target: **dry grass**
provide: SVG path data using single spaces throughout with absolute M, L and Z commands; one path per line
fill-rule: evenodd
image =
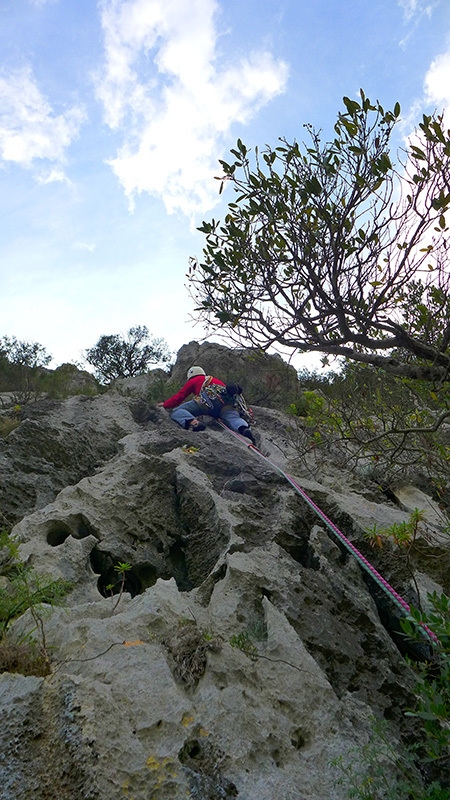
M 18 419 L 9 417 L 0 418 L 0 437 L 6 438 L 15 428 L 17 428 L 20 423 Z
M 163 644 L 170 655 L 174 676 L 180 680 L 186 688 L 195 687 L 205 671 L 207 664 L 207 651 L 219 651 L 221 647 L 221 641 L 219 637 L 212 637 L 197 627 L 196 623 L 187 620 L 182 622 L 173 635 L 169 638 L 164 639 Z
M 33 675 L 43 677 L 50 673 L 50 666 L 48 658 L 36 644 L 32 642 L 24 642 L 20 643 L 12 641 L 9 637 L 5 636 L 0 642 L 0 673 L 6 672 L 17 673 L 27 676 Z

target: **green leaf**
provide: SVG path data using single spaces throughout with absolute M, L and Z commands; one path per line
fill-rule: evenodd
M 247 155 L 247 151 L 248 152 L 246 147 L 243 143 L 240 138 L 237 141 L 237 145 L 238 149 L 243 156 Z
M 361 111 L 361 107 L 359 103 L 345 96 L 343 98 L 344 105 L 346 106 L 348 113 L 352 116 L 354 116 L 356 112 Z

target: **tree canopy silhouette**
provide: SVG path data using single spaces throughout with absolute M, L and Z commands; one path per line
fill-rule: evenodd
M 338 114 L 333 139 L 323 144 L 320 132 L 306 124 L 309 141 L 304 145 L 280 139 L 277 147 L 251 153 L 239 139 L 231 163 L 221 161 L 224 181 L 232 182 L 238 196 L 229 204 L 224 221 L 204 222 L 199 229 L 207 237 L 202 259 L 190 259 L 189 278 L 198 316 L 213 330 L 223 329 L 235 343 L 266 349 L 277 345 L 300 352 L 314 351 L 379 366 L 397 375 L 447 381 L 450 365 L 450 314 L 447 211 L 450 203 L 450 135 L 440 115 L 425 116 L 396 166 L 391 158 L 390 141 L 401 112 L 398 102 L 391 112 L 370 101 L 361 89 L 359 101 L 344 97 L 344 110 Z
M 167 344 L 163 339 L 150 339 L 149 332 L 146 326 L 137 326 L 129 329 L 126 338 L 119 334 L 101 336 L 95 346 L 86 350 L 85 357 L 87 362 L 95 368 L 95 375 L 100 382 L 109 382 L 115 378 L 131 377 L 145 372 L 151 364 L 169 361 L 170 355 Z

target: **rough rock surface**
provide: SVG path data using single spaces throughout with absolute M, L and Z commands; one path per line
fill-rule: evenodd
M 211 420 L 202 434 L 182 431 L 146 395 L 165 374 L 118 382 L 103 396 L 35 404 L 22 424 L 0 443 L 0 512 L 14 523 L 22 557 L 40 573 L 71 580 L 73 587 L 63 607 L 47 608 L 44 618 L 46 645 L 53 657 L 52 672 L 45 678 L 6 673 L 0 675 L 0 800 L 149 800 L 215 800 L 234 796 L 243 800 L 343 800 L 347 795 L 332 761 L 368 741 L 373 714 L 390 721 L 394 745 L 399 747 L 410 723 L 403 713 L 413 700 L 414 677 L 398 648 L 395 610 L 272 465 Z M 295 476 L 305 490 L 355 544 L 369 555 L 363 531 L 407 519 L 410 493 L 403 489 L 398 504 L 362 478 L 332 468 L 315 477 L 301 470 L 289 432 L 289 418 L 279 410 L 256 406 L 258 447 L 266 457 Z M 437 540 L 428 547 L 442 556 L 417 565 L 415 581 L 385 553 L 377 566 L 411 602 L 419 588 L 448 588 L 448 548 L 435 516 L 428 523 Z M 232 354 L 219 346 L 191 344 L 182 349 L 167 386 L 181 384 L 185 369 L 199 360 L 206 370 L 232 379 Z M 11 628 L 19 638 L 36 627 L 28 611 Z M 115 565 L 129 562 L 122 596 Z M 268 358 L 266 374 L 276 373 L 279 363 Z

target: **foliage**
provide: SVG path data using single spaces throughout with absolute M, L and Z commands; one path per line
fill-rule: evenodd
M 311 418 L 317 414 L 321 414 L 324 409 L 324 398 L 312 390 L 304 390 L 299 400 L 295 403 L 291 403 L 288 408 L 289 413 L 295 416 L 299 416 Z
M 405 477 L 408 473 L 420 471 L 432 478 L 435 483 L 445 485 L 448 480 L 448 460 L 450 452 L 450 433 L 445 421 L 450 409 L 450 393 L 447 383 L 439 388 L 430 382 L 397 377 L 371 366 L 346 362 L 341 372 L 329 375 L 320 385 L 320 397 L 325 398 L 323 403 L 308 403 L 298 436 L 297 443 L 302 457 L 313 451 L 319 460 L 318 448 L 334 454 L 341 464 L 354 469 L 360 463 L 386 486 L 397 473 Z
M 127 562 L 120 562 L 114 566 L 114 570 L 118 577 L 118 581 L 107 585 L 106 590 L 110 591 L 112 595 L 118 593 L 118 598 L 113 607 L 112 612 L 116 609 L 122 597 L 124 590 L 126 578 L 126 573 L 132 569 L 132 565 Z
M 9 405 L 13 405 L 18 403 L 25 404 L 38 395 L 40 390 L 38 385 L 42 375 L 46 372 L 45 367 L 53 357 L 46 352 L 44 347 L 38 343 L 31 343 L 18 340 L 14 337 L 3 336 L 0 340 L 0 392 L 7 392 L 11 395 Z
M 0 585 L 0 661 L 6 670 L 15 664 L 14 671 L 22 672 L 21 665 L 25 670 L 24 674 L 30 674 L 27 670 L 34 664 L 37 671 L 32 674 L 47 674 L 49 662 L 46 644 L 42 604 L 57 605 L 72 587 L 69 582 L 61 579 L 55 580 L 47 576 L 38 574 L 31 565 L 24 564 L 18 557 L 18 544 L 5 529 L 0 534 L 0 549 L 2 553 L 2 574 L 7 576 L 7 580 Z M 7 634 L 13 620 L 25 613 L 28 609 L 30 611 L 38 636 L 39 643 L 28 641 L 17 642 Z
M 152 405 L 163 401 L 181 388 L 181 385 L 172 381 L 166 381 L 164 378 L 158 377 L 154 380 L 153 380 L 146 393 L 146 400 Z
M 90 373 L 84 372 L 78 368 L 78 366 L 72 363 L 64 363 L 56 368 L 55 370 L 51 370 L 39 376 L 38 388 L 40 392 L 51 398 L 58 399 L 81 395 L 88 396 L 95 396 L 99 394 L 101 389 L 95 378 Z
M 170 361 L 170 355 L 166 342 L 162 339 L 150 339 L 146 325 L 129 328 L 126 338 L 118 334 L 101 336 L 95 346 L 86 350 L 86 361 L 94 367 L 97 379 L 101 382 L 109 382 L 117 378 L 131 377 L 145 372 L 150 364 Z
M 416 687 L 417 708 L 405 713 L 418 719 L 422 724 L 423 740 L 404 749 L 397 746 L 389 732 L 386 721 L 373 720 L 372 734 L 367 744 L 351 752 L 351 759 L 338 758 L 333 763 L 343 773 L 337 782 L 347 786 L 349 798 L 358 798 L 362 800 L 448 800 L 450 793 L 448 782 L 448 768 L 450 761 L 450 598 L 435 593 L 427 595 L 432 611 L 426 613 L 413 609 L 401 623 L 405 636 L 424 644 L 424 624 L 438 636 L 438 642 L 425 637 L 433 651 L 433 659 L 427 663 L 411 664 L 418 673 L 418 683 Z M 441 777 L 427 780 L 427 766 L 431 764 Z
M 435 592 L 427 596 L 432 608 L 431 613 L 412 609 L 409 615 L 401 623 L 405 636 L 423 642 L 423 625 L 427 625 L 437 635 L 439 642 L 431 642 L 434 652 L 435 664 L 428 663 L 417 665 L 419 677 L 416 693 L 418 700 L 418 708 L 407 713 L 421 720 L 426 743 L 426 757 L 431 761 L 438 761 L 445 758 L 450 767 L 450 599 L 444 594 L 439 595 Z
M 251 639 L 250 635 L 247 631 L 243 631 L 238 634 L 231 635 L 229 642 L 231 646 L 240 650 L 252 661 L 256 661 L 258 657 L 258 651 L 256 646 Z
M 380 528 L 375 524 L 365 535 L 372 547 L 383 547 L 383 542 L 389 539 L 398 547 L 409 550 L 416 541 L 418 536 L 420 523 L 423 522 L 425 512 L 416 508 L 411 514 L 408 520 L 393 524 L 386 528 Z
M 44 653 L 41 648 L 37 646 L 35 642 L 30 641 L 18 642 L 12 639 L 7 635 L 0 642 L 0 672 L 19 673 L 26 676 L 36 675 L 42 677 L 49 674 L 50 668 L 48 657 Z
M 449 235 L 445 216 L 449 203 L 450 131 L 444 130 L 442 117 L 425 115 L 398 168 L 392 163 L 389 143 L 401 112 L 397 102 L 392 112 L 370 102 L 361 89 L 359 101 L 344 98 L 345 111 L 338 113 L 334 138 L 323 145 L 320 134 L 307 124 L 309 142 L 302 145 L 282 139 L 277 147 L 252 154 L 239 139 L 230 163 L 221 160 L 224 181 L 231 182 L 238 196 L 230 203 L 224 221 L 204 222 L 199 230 L 207 237 L 201 263 L 191 258 L 190 279 L 198 316 L 214 328 L 222 328 L 232 340 L 266 350 L 275 344 L 301 352 L 316 351 L 381 366 L 396 375 L 446 380 L 450 363 L 450 306 L 446 248 Z
M 21 423 L 17 417 L 5 416 L 7 417 L 0 418 L 0 437 L 5 438 Z
M 18 542 L 11 536 L 9 530 L 5 527 L 0 528 L 0 529 L 0 552 L 2 555 L 2 566 L 6 565 L 6 567 L 17 559 L 18 555 Z
M 341 756 L 333 761 L 332 765 L 338 768 L 341 774 L 336 783 L 347 788 L 348 798 L 358 798 L 358 800 L 448 800 L 447 790 L 434 782 L 425 787 L 410 749 L 402 749 L 394 739 L 386 721 L 373 718 L 371 736 L 366 744 L 351 751 L 346 759 Z
M 420 564 L 425 562 L 426 557 L 430 558 L 428 545 L 437 544 L 436 538 L 427 526 L 425 519 L 425 511 L 416 508 L 410 515 L 408 519 L 385 528 L 375 525 L 365 533 L 365 537 L 372 547 L 381 549 L 388 545 L 397 569 L 400 565 L 415 588 L 418 604 L 420 608 L 422 601 L 416 578 L 416 572 Z M 440 566 L 445 574 L 445 558 L 448 562 L 448 555 L 444 557 L 441 552 L 438 557 L 441 562 Z M 443 514 L 443 522 L 447 521 Z
M 48 354 L 45 348 L 38 343 L 32 343 L 24 341 L 20 341 L 15 337 L 11 337 L 3 336 L 0 340 L 0 356 L 8 360 L 12 364 L 32 369 L 45 366 L 52 360 L 52 356 Z
M 13 619 L 21 615 L 28 609 L 36 610 L 40 604 L 54 604 L 60 601 L 71 588 L 71 584 L 61 579 L 55 580 L 49 577 L 40 575 L 30 566 L 18 563 L 9 577 L 8 588 L 0 586 L 0 635 L 4 634 L 10 625 Z

